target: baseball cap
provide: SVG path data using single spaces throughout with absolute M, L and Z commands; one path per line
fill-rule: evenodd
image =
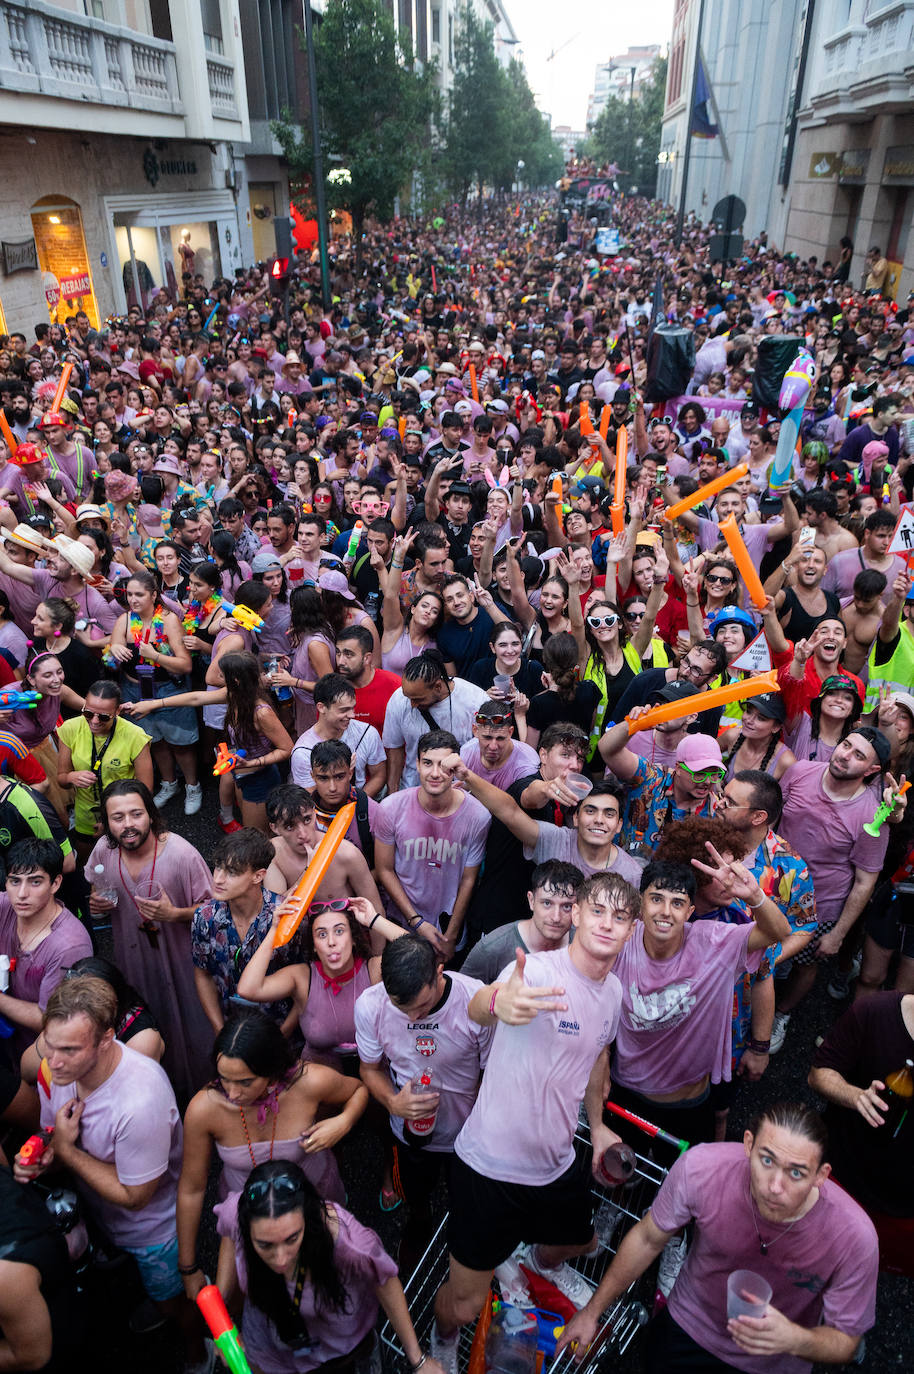
M 784 723 L 786 719 L 786 708 L 780 693 L 765 693 L 751 698 L 744 704 L 753 707 L 762 717 Z
M 702 734 L 692 734 L 681 740 L 676 750 L 676 762 L 686 765 L 694 771 L 715 767 L 723 768 L 721 751 L 717 740 L 710 736 Z
M 587 491 L 594 499 L 599 500 L 604 496 L 607 490 L 605 483 L 599 477 L 593 476 L 585 476 L 577 481 L 574 485 L 573 490 L 574 494 L 580 495 Z
M 759 416 L 759 408 L 757 404 L 751 401 L 747 401 L 742 407 L 740 411 L 740 416 L 755 417 Z
M 531 361 L 542 360 L 546 360 L 546 355 L 544 351 L 540 349 L 535 349 L 531 355 Z
M 278 556 L 271 550 L 263 549 L 255 555 L 250 566 L 253 574 L 262 574 L 274 567 L 282 567 L 281 562 Z
M 663 703 L 677 702 L 698 694 L 698 689 L 693 683 L 684 681 L 672 681 L 652 693 L 648 704 L 653 705 Z
M 456 495 L 471 496 L 471 491 L 469 485 L 463 481 L 455 481 L 450 484 L 445 500 L 452 495 Z

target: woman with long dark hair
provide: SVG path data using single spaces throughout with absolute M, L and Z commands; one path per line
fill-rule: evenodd
M 251 578 L 251 569 L 249 564 L 238 559 L 235 552 L 235 541 L 233 536 L 225 530 L 215 531 L 212 537 L 211 546 L 214 561 L 221 574 L 221 594 L 233 602 L 236 598 L 235 594 L 240 586 Z
M 578 647 L 574 636 L 566 632 L 561 632 L 548 637 L 543 648 L 544 690 L 531 698 L 527 715 L 526 742 L 535 749 L 543 732 L 553 723 L 568 722 L 576 725 L 589 736 L 593 726 L 594 716 L 600 701 L 600 691 L 594 681 L 581 681 Z
M 379 1305 L 384 1308 L 412 1370 L 445 1374 L 440 1364 L 420 1348 L 395 1266 L 375 1233 L 362 1225 L 343 1206 L 323 1202 L 295 1163 L 275 1161 L 257 1165 L 240 1191 L 216 1207 L 218 1233 L 223 1237 L 216 1280 L 225 1297 L 231 1298 L 239 1287 L 245 1298 L 242 1322 L 246 1351 L 258 1367 L 273 1374 L 301 1374 L 330 1364 L 335 1374 L 362 1374 L 375 1366 L 375 1330 Z
M 274 686 L 292 688 L 294 698 L 296 731 L 299 736 L 314 724 L 317 714 L 313 698 L 315 680 L 334 669 L 336 655 L 334 630 L 328 620 L 324 601 L 320 590 L 313 586 L 300 586 L 293 591 L 290 598 L 289 644 L 291 649 L 291 661 L 277 669 L 270 677 Z
M 49 651 L 58 659 L 63 670 L 65 683 L 80 697 L 84 697 L 89 687 L 99 677 L 99 659 L 77 638 L 76 623 L 79 607 L 73 599 L 61 597 L 47 597 L 39 603 L 32 618 L 33 646 L 36 651 Z M 74 715 L 72 707 L 64 710 L 65 718 Z
M 194 1264 L 197 1238 L 214 1148 L 222 1163 L 221 1197 L 240 1190 L 251 1168 L 270 1160 L 294 1160 L 323 1199 L 345 1201 L 345 1193 L 332 1149 L 351 1129 L 369 1104 L 367 1091 L 357 1078 L 345 1077 L 326 1065 L 301 1063 L 276 1021 L 254 1008 L 231 1015 L 216 1038 L 213 1053 L 217 1077 L 191 1099 L 184 1120 L 184 1153 L 177 1207 L 179 1262 L 184 1271 Z M 184 1274 L 187 1296 L 193 1300 L 205 1280 L 200 1268 Z M 338 1113 L 326 1118 L 324 1107 L 338 1108 Z
M 772 693 L 755 697 L 744 704 L 741 719 L 723 730 L 719 740 L 723 759 L 727 769 L 726 780 L 732 779 L 736 772 L 747 770 L 769 772 L 777 781 L 796 760 L 796 756 L 784 742 L 785 707 L 779 694 Z

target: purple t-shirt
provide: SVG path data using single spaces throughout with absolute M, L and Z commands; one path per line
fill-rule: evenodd
M 377 842 L 394 846 L 394 868 L 406 893 L 416 910 L 437 927 L 440 913 L 452 911 L 465 869 L 481 865 L 491 816 L 478 800 L 464 793 L 456 811 L 446 816 L 432 815 L 421 806 L 418 788 L 409 788 L 388 796 L 380 803 L 373 832 Z
M 467 1008 L 471 998 L 484 984 L 457 972 L 444 975 L 450 984 L 444 1002 L 416 1023 L 394 1005 L 381 982 L 361 992 L 355 1004 L 356 1041 L 361 1062 L 375 1064 L 386 1058 L 393 1087 L 398 1090 L 424 1070 L 432 1071 L 431 1091 L 441 1093 L 434 1131 L 425 1148 L 431 1152 L 449 1152 L 475 1101 L 480 1077 L 487 1059 L 494 1029 L 481 1027 L 469 1018 Z M 390 1116 L 390 1126 L 397 1139 L 403 1140 L 403 1118 Z
M 816 892 L 817 915 L 820 925 L 837 920 L 853 883 L 855 867 L 870 873 L 879 873 L 884 860 L 888 842 L 888 829 L 884 826 L 878 838 L 870 837 L 862 826 L 872 821 L 879 801 L 873 789 L 866 788 L 852 800 L 836 801 L 826 794 L 823 783 L 829 764 L 802 760 L 788 769 L 781 779 L 784 801 L 783 817 L 778 829 L 783 838 L 806 861 Z
M 525 982 L 530 986 L 564 987 L 565 1012 L 541 1012 L 525 1026 L 497 1025 L 477 1101 L 455 1144 L 456 1154 L 475 1171 L 489 1178 L 530 1185 L 545 1185 L 558 1179 L 570 1166 L 574 1157 L 574 1135 L 586 1086 L 598 1055 L 614 1040 L 623 994 L 614 972 L 599 981 L 588 978 L 574 965 L 569 948 L 526 955 Z M 505 981 L 514 967 L 513 962 L 500 973 L 499 981 Z
M 830 559 L 821 583 L 821 590 L 834 592 L 840 598 L 851 598 L 853 594 L 853 584 L 859 573 L 870 568 L 862 549 L 851 548 L 840 551 Z M 898 555 L 895 569 L 891 568 L 887 574 L 887 584 L 890 589 L 896 573 L 905 571 L 904 560 Z
M 469 771 L 492 785 L 504 790 L 520 778 L 528 777 L 539 769 L 539 757 L 531 747 L 521 742 L 515 741 L 507 760 L 496 769 L 491 770 L 482 763 L 480 757 L 479 741 L 474 737 L 460 748 L 460 756 Z
M 703 921 L 685 926 L 682 946 L 677 954 L 665 960 L 650 959 L 644 947 L 644 927 L 640 920 L 617 958 L 614 971 L 623 987 L 623 1006 L 613 1057 L 613 1079 L 636 1091 L 652 1096 L 674 1093 L 709 1074 L 713 1082 L 729 1081 L 731 1075 L 733 986 L 738 972 L 758 970 L 764 950 L 748 953 L 748 943 L 755 924 L 735 926 Z
M 560 827 L 548 822 L 538 822 L 539 836 L 536 845 L 532 847 L 524 846 L 524 857 L 538 865 L 550 859 L 554 859 L 574 864 L 587 878 L 603 872 L 616 873 L 638 889 L 644 863 L 630 854 L 618 844 L 614 845 L 615 853 L 611 864 L 594 867 L 585 861 L 579 850 L 577 841 L 578 833 L 576 828 Z
M 157 1061 L 119 1044 L 120 1059 L 113 1073 L 84 1099 L 85 1104 L 79 1125 L 77 1145 L 98 1160 L 115 1166 L 120 1183 L 135 1187 L 159 1178 L 160 1183 L 147 1206 L 134 1211 L 104 1200 L 93 1188 L 77 1179 L 77 1187 L 91 1213 L 109 1237 L 124 1248 L 135 1249 L 166 1243 L 176 1235 L 177 1181 L 181 1170 L 183 1135 L 181 1119 L 169 1079 Z M 41 1093 L 41 1127 L 53 1126 L 57 1111 L 76 1095 L 75 1084 L 58 1085 L 51 1083 L 50 1098 Z
M 65 907 L 55 919 L 46 935 L 35 947 L 24 952 L 20 950 L 16 916 L 7 896 L 0 893 L 0 952 L 16 959 L 15 969 L 11 971 L 9 992 L 13 997 L 36 1004 L 43 1010 L 51 994 L 62 980 L 63 970 L 77 961 L 92 954 L 91 938 L 82 923 Z M 14 1033 L 14 1044 L 20 1053 L 35 1040 L 36 1032 L 18 1026 Z
M 788 1319 L 809 1330 L 824 1324 L 856 1337 L 874 1326 L 878 1249 L 874 1226 L 860 1206 L 831 1179 L 820 1186 L 818 1199 L 804 1217 L 792 1224 L 788 1240 L 785 1226 L 765 1221 L 749 1197 L 749 1164 L 742 1143 L 698 1144 L 675 1162 L 649 1211 L 659 1229 L 673 1233 L 694 1219 L 696 1233 L 669 1299 L 669 1316 L 698 1344 L 728 1365 L 751 1374 L 807 1374 L 812 1363 L 790 1355 L 764 1356 L 745 1353 L 726 1332 L 727 1280 L 730 1273 L 743 1268 L 761 1275 L 772 1287 L 772 1305 Z M 786 1236 L 765 1255 L 760 1254 L 759 1235 L 768 1242 Z

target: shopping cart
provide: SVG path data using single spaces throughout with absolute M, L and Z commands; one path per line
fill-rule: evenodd
M 603 1237 L 601 1249 L 594 1256 L 577 1258 L 570 1263 L 595 1290 L 625 1233 L 645 1215 L 669 1170 L 647 1154 L 636 1152 L 636 1168 L 629 1182 L 613 1189 L 591 1184 L 599 1230 Z M 544 1361 L 542 1374 L 585 1374 L 610 1352 L 620 1355 L 626 1351 L 640 1328 L 647 1323 L 650 1313 L 636 1292 L 636 1283 L 605 1312 L 592 1346 L 580 1364 L 575 1364 L 571 1350 L 560 1353 L 548 1364 Z M 427 1347 L 434 1313 L 434 1297 L 448 1274 L 447 1218 L 445 1214 L 412 1275 L 403 1283 L 407 1304 L 419 1342 Z M 389 1320 L 379 1332 L 385 1374 L 409 1374 L 409 1365 Z M 651 1138 L 662 1141 L 681 1155 L 689 1145 L 608 1101 L 606 1108 Z M 467 1370 L 475 1325 L 470 1323 L 461 1329 L 457 1364 L 462 1374 Z M 589 1126 L 582 1110 L 575 1136 L 576 1154 L 589 1154 L 591 1144 Z

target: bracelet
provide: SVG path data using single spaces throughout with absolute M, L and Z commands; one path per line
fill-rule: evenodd
M 686 602 L 687 606 L 691 606 L 695 607 L 700 605 L 700 602 L 697 600 L 688 600 L 688 598 Z
M 751 910 L 756 910 L 760 908 L 763 903 L 767 900 L 767 896 L 763 891 L 761 900 L 757 904 L 752 904 L 746 901 L 746 906 Z
M 418 1374 L 418 1372 L 425 1364 L 428 1359 L 428 1352 L 422 1352 L 417 1363 L 410 1366 L 413 1374 Z
M 758 1040 L 752 1037 L 748 1047 L 750 1051 L 759 1054 L 770 1054 L 770 1040 Z
M 407 925 L 413 930 L 417 925 L 422 923 L 424 919 L 420 914 L 416 913 L 410 918 L 406 918 Z
M 495 1004 L 498 993 L 501 990 L 499 986 L 494 989 L 490 1002 L 489 1009 L 489 1016 L 495 1016 Z
M 374 925 L 378 919 L 380 919 L 382 913 L 376 912 L 374 916 L 367 927 L 370 932 L 373 929 Z
M 196 1263 L 190 1266 L 184 1266 L 178 1265 L 177 1270 L 180 1275 L 185 1277 L 201 1271 L 201 1266 Z

